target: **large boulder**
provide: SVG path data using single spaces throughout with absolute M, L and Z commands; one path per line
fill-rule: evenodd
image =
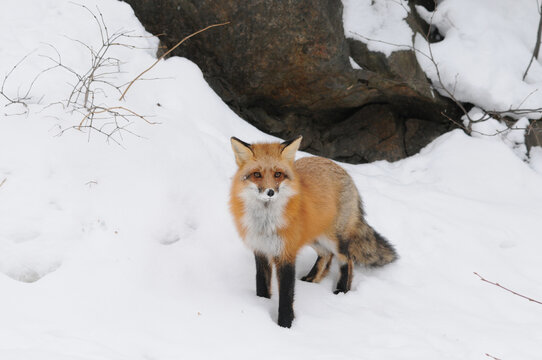
M 242 117 L 264 131 L 285 138 L 303 134 L 305 139 L 303 149 L 319 154 L 349 162 L 365 162 L 381 159 L 396 160 L 416 152 L 429 141 L 448 129 L 450 124 L 441 113 L 457 118 L 457 107 L 434 93 L 411 51 L 394 52 L 388 59 L 383 55 L 369 52 L 363 43 L 345 38 L 342 21 L 342 4 L 340 0 L 314 0 L 310 2 L 289 0 L 163 0 L 158 2 L 151 0 L 124 0 L 130 4 L 147 30 L 154 34 L 165 34 L 160 38 L 164 47 L 171 48 L 182 38 L 211 24 L 231 21 L 229 25 L 213 28 L 192 38 L 176 50 L 173 54 L 186 57 L 199 65 L 210 85 L 225 102 Z M 351 55 L 364 69 L 353 69 L 349 59 Z

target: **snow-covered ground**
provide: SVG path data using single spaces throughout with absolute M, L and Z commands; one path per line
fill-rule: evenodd
M 404 0 L 388 1 L 390 0 L 342 0 L 343 6 L 343 23 L 346 37 L 352 38 L 367 43 L 369 51 L 380 51 L 388 56 L 394 51 L 412 48 L 413 45 L 412 40 L 414 34 L 405 20 L 409 12 L 408 1 Z
M 253 256 L 242 244 L 235 231 L 227 207 L 229 184 L 236 167 L 228 140 L 233 135 L 247 141 L 272 139 L 239 119 L 206 84 L 198 67 L 186 59 L 172 58 L 161 62 L 140 81 L 129 90 L 126 101 L 119 102 L 116 90 L 106 86 L 95 101 L 103 106 L 127 108 L 159 124 L 151 125 L 136 117 L 126 132 L 109 139 L 98 133 L 70 129 L 58 136 L 62 130 L 79 124 L 84 116 L 56 103 L 69 97 L 73 75 L 61 67 L 44 73 L 32 87 L 27 107 L 0 99 L 0 360 L 18 360 L 320 359 L 485 359 L 486 353 L 501 359 L 539 359 L 542 340 L 542 306 L 480 281 L 473 272 L 542 301 L 540 220 L 542 216 L 542 151 L 536 147 L 527 163 L 509 145 L 498 138 L 473 138 L 458 130 L 441 136 L 417 155 L 395 163 L 381 162 L 363 165 L 347 165 L 364 199 L 369 222 L 395 245 L 401 258 L 395 263 L 380 269 L 355 268 L 353 290 L 344 296 L 331 294 L 338 275 L 335 263 L 330 276 L 318 285 L 296 281 L 295 322 L 290 330 L 276 326 L 277 299 L 256 298 Z M 96 23 L 87 10 L 65 0 L 5 0 L 0 6 L 0 80 L 27 54 L 32 54 L 11 73 L 2 90 L 10 97 L 24 94 L 37 74 L 52 64 L 44 55 L 57 59 L 51 43 L 61 55 L 63 64 L 79 72 L 84 70 L 90 58 L 88 50 L 71 37 L 99 49 L 100 37 Z M 137 48 L 113 47 L 111 55 L 123 61 L 118 72 L 107 81 L 123 85 L 155 61 L 156 39 L 146 37 L 125 39 Z M 121 28 L 133 35 L 147 35 L 127 4 L 111 0 L 89 0 L 84 3 L 94 12 L 98 4 L 111 33 Z M 309 270 L 316 255 L 308 248 L 298 257 L 298 279 Z M 96 120 L 98 125 L 111 120 Z

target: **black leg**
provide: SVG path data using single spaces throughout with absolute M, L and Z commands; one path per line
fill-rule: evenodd
M 320 264 L 323 260 L 323 257 L 319 255 L 314 265 L 310 271 L 307 275 L 301 278 L 302 281 L 312 282 L 315 278 L 321 266 Z
M 295 263 L 277 263 L 277 273 L 279 285 L 279 300 L 278 321 L 278 325 L 282 327 L 290 328 L 292 324 L 294 317 L 293 305 L 294 297 L 295 273 Z
M 353 260 L 349 259 L 348 258 L 347 262 L 340 266 L 340 277 L 337 286 L 336 291 L 335 289 L 334 294 L 345 293 L 349 291 L 351 287 L 352 278 L 353 274 Z
M 256 271 L 256 294 L 261 297 L 270 298 L 271 296 L 271 292 L 270 288 L 272 273 L 272 268 L 270 263 L 267 257 L 255 253 Z

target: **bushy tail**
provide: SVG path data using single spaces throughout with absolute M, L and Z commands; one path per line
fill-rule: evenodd
M 360 237 L 355 240 L 351 250 L 352 255 L 356 261 L 367 266 L 376 267 L 383 266 L 396 260 L 398 256 L 393 246 L 388 241 L 388 240 L 381 235 L 375 230 L 363 221 Z

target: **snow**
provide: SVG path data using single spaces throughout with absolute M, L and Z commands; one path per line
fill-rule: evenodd
M 428 22 L 433 24 L 444 37 L 443 41 L 431 45 L 431 52 L 423 36 L 418 34 L 415 40 L 418 61 L 433 83 L 442 85 L 436 88 L 443 94 L 442 86 L 452 92 L 457 100 L 472 103 L 486 110 L 506 111 L 510 109 L 536 109 L 542 107 L 542 94 L 539 90 L 542 84 L 542 66 L 539 60 L 534 61 L 525 79 L 522 79 L 531 58 L 536 41 L 540 5 L 535 0 L 520 0 L 511 2 L 507 0 L 444 0 L 439 2 L 435 12 L 431 13 L 420 6 L 416 7 L 421 16 Z M 432 51 L 433 60 L 438 64 L 440 79 L 430 57 Z M 540 113 L 530 113 L 529 118 L 540 118 Z
M 509 126 L 487 115 L 484 111 L 477 107 L 473 107 L 468 114 L 462 117 L 464 127 L 468 129 L 470 125 L 471 135 L 474 137 L 485 138 L 490 140 L 501 141 L 512 149 L 521 160 L 529 161 L 527 148 L 525 142 L 525 135 L 529 125 L 529 119 L 525 117 L 518 119 L 513 125 Z
M 391 1 L 387 0 L 342 0 L 343 8 L 343 21 L 345 34 L 347 38 L 352 38 L 366 43 L 369 50 L 381 52 L 390 57 L 391 52 L 412 48 L 413 33 L 405 19 L 408 15 L 409 9 L 408 1 L 404 0 Z
M 355 69 L 362 69 L 362 68 L 353 58 L 349 57 L 349 60 L 352 68 Z
M 380 269 L 355 268 L 353 290 L 344 296 L 331 293 L 339 273 L 335 263 L 329 276 L 318 285 L 296 281 L 295 320 L 291 330 L 277 327 L 277 295 L 270 300 L 256 297 L 253 256 L 236 234 L 227 206 L 229 184 L 236 167 L 228 139 L 234 135 L 246 141 L 273 140 L 237 117 L 206 84 L 198 67 L 182 57 L 161 61 L 146 77 L 154 80 L 137 81 L 120 103 L 117 91 L 106 86 L 97 99 L 102 105 L 126 107 L 160 124 L 151 125 L 136 117 L 128 132 L 108 140 L 102 134 L 68 128 L 81 122 L 82 114 L 48 104 L 67 99 L 73 76 L 59 68 L 43 74 L 33 86 L 27 108 L 19 104 L 10 105 L 0 96 L 0 333 L 0 360 L 258 359 L 481 359 L 487 353 L 499 358 L 537 359 L 542 341 L 542 307 L 478 280 L 473 271 L 538 300 L 542 299 L 539 220 L 542 216 L 542 155 L 539 148 L 532 148 L 528 165 L 504 141 L 486 137 L 470 137 L 457 130 L 441 136 L 416 155 L 393 164 L 383 161 L 362 165 L 344 165 L 356 181 L 365 203 L 369 223 L 396 245 L 400 260 Z M 6 87 L 9 94 L 24 93 L 36 75 L 52 63 L 41 55 L 55 56 L 54 50 L 43 42 L 53 44 L 69 67 L 85 70 L 89 60 L 88 50 L 64 35 L 99 48 L 100 40 L 96 24 L 85 9 L 64 0 L 4 1 L 0 15 L 0 79 L 26 54 L 35 51 L 15 70 Z M 123 62 L 109 81 L 125 84 L 155 61 L 156 38 L 129 38 L 136 48 L 114 48 L 112 54 Z M 97 4 L 112 32 L 120 29 L 147 36 L 128 5 L 112 0 L 88 0 L 84 4 L 94 11 Z M 316 257 L 308 248 L 300 254 L 297 264 L 297 278 L 308 272 Z

